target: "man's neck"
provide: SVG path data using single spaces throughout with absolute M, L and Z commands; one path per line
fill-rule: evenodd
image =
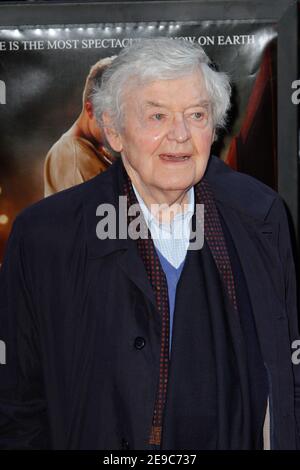
M 174 218 L 178 214 L 184 212 L 188 203 L 189 203 L 188 190 L 183 191 L 165 195 L 166 194 L 158 194 L 155 191 L 154 193 L 147 188 L 145 190 L 143 185 L 139 185 L 132 181 L 135 190 L 151 214 L 157 219 L 159 223 L 170 223 Z
M 73 135 L 84 138 L 93 143 L 93 144 L 96 148 L 100 148 L 103 144 L 97 141 L 97 140 L 92 133 L 89 124 L 89 119 L 86 113 L 87 112 L 82 111 L 82 112 L 78 118 L 75 122 L 70 130 L 71 131 Z

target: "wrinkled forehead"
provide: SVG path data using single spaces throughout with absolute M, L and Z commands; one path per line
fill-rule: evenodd
M 131 83 L 126 84 L 123 90 L 123 103 L 126 107 L 128 105 L 143 109 L 151 106 L 156 107 L 178 107 L 178 108 L 196 105 L 206 104 L 210 102 L 210 97 L 206 87 L 204 79 L 200 70 L 175 78 L 160 78 L 142 79 L 139 77 L 132 77 Z

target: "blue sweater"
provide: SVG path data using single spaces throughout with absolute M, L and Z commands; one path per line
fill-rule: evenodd
M 176 293 L 177 285 L 181 275 L 185 260 L 183 260 L 181 264 L 176 269 L 160 252 L 156 247 L 157 254 L 160 260 L 161 266 L 166 276 L 168 289 L 170 320 L 169 345 L 169 357 L 171 354 L 171 350 L 172 334 L 173 324 L 175 305 Z

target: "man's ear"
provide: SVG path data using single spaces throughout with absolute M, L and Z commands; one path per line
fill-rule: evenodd
M 90 101 L 86 101 L 84 105 L 85 110 L 91 120 L 93 117 L 93 110 L 92 103 Z
M 110 116 L 107 112 L 104 112 L 102 116 L 103 128 L 103 130 L 105 134 L 107 140 L 113 150 L 120 153 L 123 149 L 123 146 L 121 136 L 119 132 L 115 127 Z

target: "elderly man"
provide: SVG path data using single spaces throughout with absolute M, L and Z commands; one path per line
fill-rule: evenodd
M 82 110 L 79 116 L 68 131 L 66 131 L 52 147 L 47 154 L 44 166 L 44 195 L 48 196 L 54 193 L 70 187 L 88 180 L 107 169 L 114 160 L 114 154 L 105 147 L 103 133 L 96 120 L 93 109 L 92 100 L 93 89 L 101 79 L 104 70 L 110 64 L 114 57 L 105 58 L 100 60 L 91 67 L 84 86 L 82 102 Z
M 17 217 L 8 245 L 1 276 L 0 316 L 1 336 L 7 347 L 7 364 L 0 369 L 0 448 L 103 449 L 295 449 L 298 444 L 297 421 L 299 414 L 299 371 L 292 361 L 292 342 L 298 337 L 294 270 L 286 217 L 282 202 L 276 193 L 251 177 L 233 171 L 209 152 L 219 126 L 224 125 L 229 103 L 230 88 L 227 76 L 214 70 L 202 48 L 185 42 L 162 38 L 141 41 L 122 51 L 104 73 L 93 102 L 96 116 L 112 149 L 122 156 L 104 173 L 85 183 L 55 195 L 28 208 Z M 194 244 L 191 235 L 200 236 L 204 205 L 204 243 Z M 139 222 L 132 228 L 136 220 L 131 208 L 139 207 Z

